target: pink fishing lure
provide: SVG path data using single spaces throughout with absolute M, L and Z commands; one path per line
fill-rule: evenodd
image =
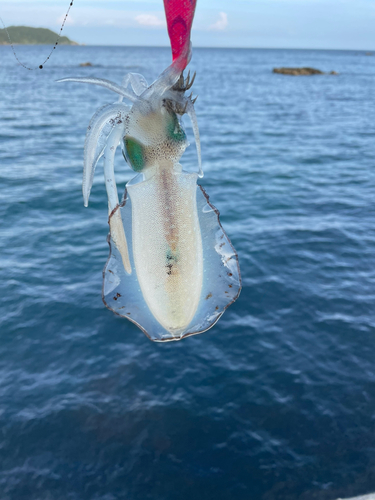
M 177 60 L 182 56 L 180 60 L 181 67 L 181 71 L 184 70 L 189 62 L 190 40 L 190 36 L 196 5 L 196 0 L 164 0 L 164 5 L 169 36 L 171 44 L 173 62 Z

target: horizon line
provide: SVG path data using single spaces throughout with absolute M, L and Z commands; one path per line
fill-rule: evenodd
M 202 46 L 197 46 L 193 45 L 192 50 L 199 49 L 203 49 L 236 50 L 290 50 L 313 51 L 340 51 L 363 52 L 374 52 L 375 56 L 375 49 L 365 48 L 361 49 L 345 48 L 317 48 L 295 47 L 246 47 Z M 106 44 L 89 44 L 76 42 L 72 45 L 63 43 L 59 44 L 59 47 L 112 47 L 121 48 L 119 47 L 128 48 L 157 48 L 170 49 L 170 45 L 128 45 Z M 48 46 L 53 44 L 25 44 L 13 43 L 13 45 L 20 46 Z M 11 43 L 0 43 L 0 47 L 11 47 Z
M 197 46 L 193 45 L 191 50 L 198 49 L 213 49 L 236 50 L 310 50 L 333 51 L 353 51 L 374 52 L 375 55 L 375 49 L 370 49 L 368 48 L 364 49 L 334 48 L 317 48 L 295 47 L 240 47 L 242 46 L 235 47 L 227 46 L 229 47 L 219 46 Z M 121 47 L 144 48 L 171 48 L 170 45 L 127 45 L 105 44 L 98 45 L 94 44 L 78 44 L 78 46 L 107 47 Z

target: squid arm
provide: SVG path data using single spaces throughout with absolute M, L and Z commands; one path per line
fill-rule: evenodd
M 114 159 L 116 150 L 124 134 L 126 116 L 129 111 L 129 107 L 121 102 L 102 107 L 93 117 L 90 122 L 86 136 L 84 154 L 83 189 L 84 203 L 87 207 L 90 193 L 93 181 L 96 164 L 102 155 L 104 155 L 104 168 L 105 182 L 108 199 L 108 205 L 109 215 L 114 210 L 119 203 L 117 187 L 114 172 Z M 125 270 L 129 275 L 131 272 L 131 267 L 129 257 L 127 242 L 121 218 L 121 214 L 118 210 L 110 220 L 110 232 L 113 240 L 120 253 Z
M 142 94 L 148 87 L 147 81 L 141 74 L 135 73 L 128 73 L 124 78 L 121 86 L 109 80 L 105 79 L 90 77 L 68 77 L 57 80 L 58 83 L 63 82 L 71 82 L 86 83 L 100 86 L 116 93 L 121 97 L 126 98 L 133 102 L 135 102 L 138 96 Z M 132 90 L 126 90 L 130 83 Z
M 201 148 L 199 131 L 198 124 L 193 103 L 189 97 L 187 100 L 187 113 L 191 121 L 195 140 L 198 159 L 198 163 L 199 171 L 198 175 L 201 179 L 202 178 L 204 174 L 203 174 L 201 158 Z
M 184 53 L 175 61 L 148 87 L 145 79 L 142 75 L 135 73 L 130 73 L 125 76 L 123 81 L 123 85 L 119 85 L 106 79 L 91 77 L 67 77 L 56 81 L 59 82 L 71 82 L 86 83 L 101 86 L 116 93 L 122 97 L 126 98 L 135 103 L 139 95 L 146 98 L 155 92 L 162 94 L 172 87 L 178 80 L 184 68 L 182 63 L 186 58 L 186 54 Z M 126 88 L 130 82 L 134 91 L 128 91 Z M 189 53 L 188 60 L 190 60 L 191 54 L 191 48 L 190 45 L 188 49 Z
M 128 247 L 122 220 L 120 210 L 116 210 L 111 217 L 111 214 L 119 204 L 118 193 L 115 180 L 114 167 L 114 159 L 116 150 L 124 134 L 124 126 L 118 126 L 113 129 L 108 138 L 104 154 L 104 170 L 105 182 L 108 198 L 108 209 L 110 217 L 109 220 L 111 237 L 113 241 L 120 253 L 125 270 L 130 275 L 132 271 L 129 256 Z
M 134 92 L 137 96 L 141 95 L 148 87 L 148 84 L 144 76 L 140 74 L 136 73 L 129 73 L 123 78 L 122 85 L 122 86 L 125 90 L 129 85 L 130 84 Z
M 101 86 L 118 94 L 121 96 L 126 98 L 133 102 L 135 102 L 138 96 L 133 92 L 127 90 L 121 86 L 117 84 L 106 79 L 95 78 L 89 77 L 68 77 L 61 79 L 57 80 L 57 82 L 71 82 L 86 83 Z
M 87 130 L 84 149 L 84 158 L 83 181 L 82 188 L 83 192 L 84 204 L 87 207 L 92 186 L 96 164 L 104 152 L 108 138 L 113 129 L 119 127 L 123 129 L 126 116 L 129 111 L 129 106 L 119 102 L 112 104 L 108 104 L 99 109 L 94 115 L 91 120 Z
M 103 106 L 94 116 L 90 122 L 86 136 L 84 156 L 83 189 L 84 203 L 87 207 L 90 191 L 92 186 L 96 164 L 102 155 L 104 155 L 104 169 L 105 183 L 108 199 L 108 205 L 109 215 L 116 208 L 119 203 L 118 194 L 114 171 L 114 159 L 116 150 L 124 134 L 126 116 L 130 108 L 124 104 L 120 102 L 114 104 Z M 129 275 L 131 272 L 131 267 L 129 257 L 127 242 L 121 218 L 121 213 L 117 210 L 113 217 L 110 218 L 110 232 L 113 240 L 120 253 L 125 270 Z

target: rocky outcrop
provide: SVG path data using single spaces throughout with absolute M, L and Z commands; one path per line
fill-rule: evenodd
M 317 69 L 308 67 L 294 68 L 281 67 L 279 68 L 274 68 L 273 71 L 274 73 L 295 76 L 304 76 L 317 75 L 321 75 L 325 74 L 325 73 Z M 330 74 L 335 75 L 337 75 L 336 71 L 331 71 Z

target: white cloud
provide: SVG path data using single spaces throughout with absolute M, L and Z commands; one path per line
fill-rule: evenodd
M 209 30 L 221 31 L 226 29 L 225 28 L 227 27 L 228 23 L 228 17 L 226 13 L 224 12 L 220 12 L 219 15 L 219 19 L 213 24 L 209 26 Z
M 153 14 L 140 14 L 135 17 L 135 19 L 138 23 L 138 24 L 142 26 L 155 27 L 164 27 L 165 25 L 165 21 L 160 19 L 159 17 Z
M 162 11 L 154 11 L 126 10 L 120 9 L 90 6 L 91 7 L 74 5 L 74 9 L 71 10 L 65 24 L 65 28 L 92 27 L 110 26 L 128 28 L 148 29 L 163 28 L 166 26 Z M 28 3 L 28 1 L 20 3 L 16 0 L 3 2 L 0 0 L 1 8 L 1 15 L 6 26 L 15 25 L 21 25 L 50 28 L 56 31 L 60 28 L 65 16 L 60 5 L 53 5 L 49 6 L 44 9 L 36 9 L 34 5 Z M 83 3 L 87 0 L 82 0 Z
M 58 25 L 62 25 L 64 21 L 64 19 L 66 20 L 65 21 L 64 26 L 74 25 L 75 24 L 75 20 L 73 19 L 71 15 L 69 15 L 66 19 L 65 18 L 65 15 L 61 15 L 58 19 L 57 17 L 56 24 Z

